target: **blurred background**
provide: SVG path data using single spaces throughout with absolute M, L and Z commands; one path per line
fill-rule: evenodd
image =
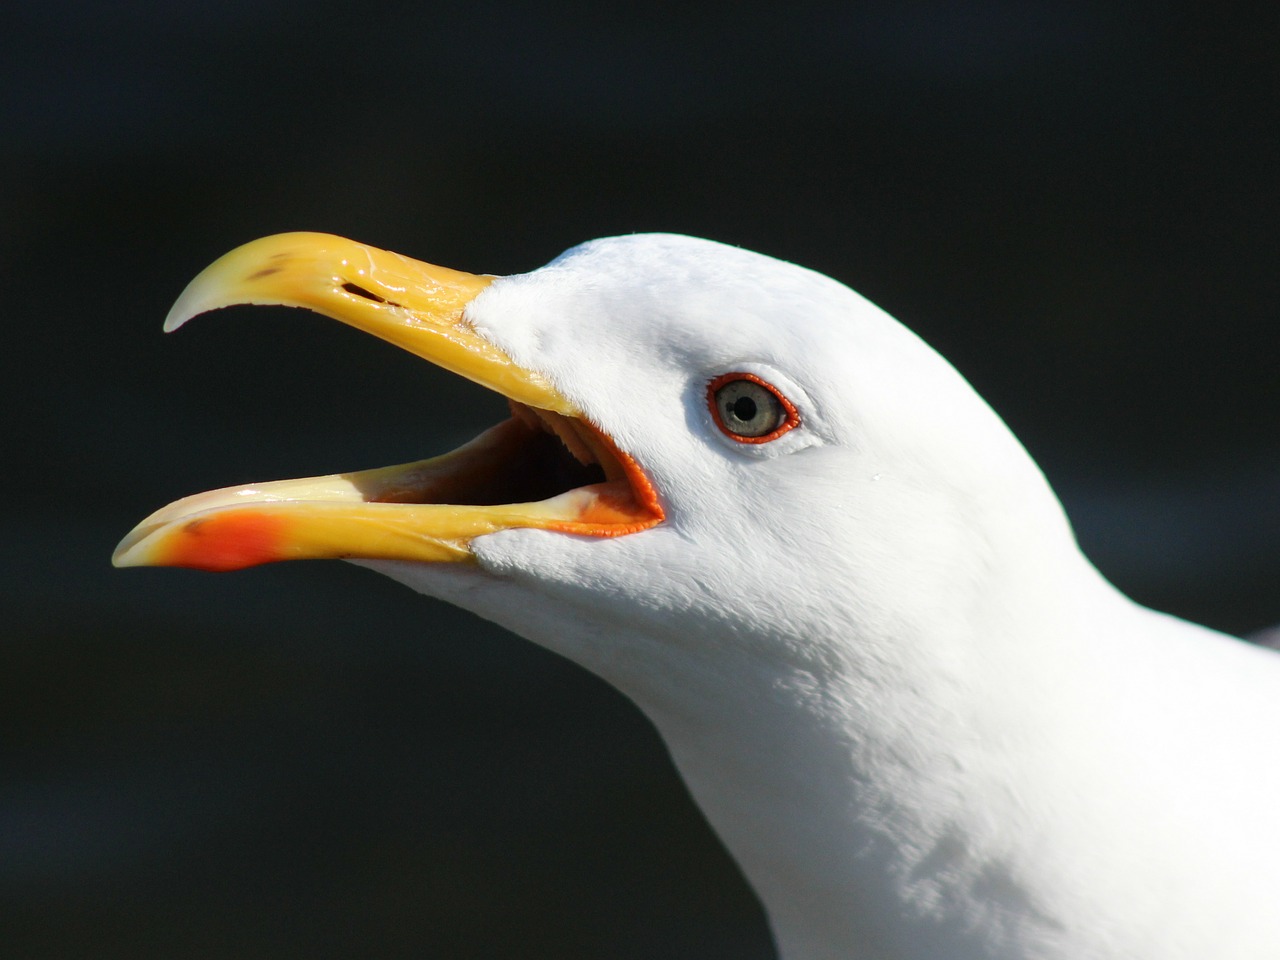
M 623 698 L 571 665 L 497 629 L 344 563 L 282 565 L 221 576 L 174 570 L 111 570 L 112 546 L 138 519 L 175 497 L 219 485 L 380 465 L 439 453 L 502 416 L 503 404 L 378 341 L 295 310 L 233 308 L 164 338 L 160 320 L 187 280 L 220 253 L 259 235 L 298 229 L 330 231 L 461 269 L 502 274 L 532 269 L 581 239 L 650 229 L 686 232 L 756 249 L 828 272 L 883 305 L 941 350 L 1007 419 L 1055 483 L 1090 557 L 1138 600 L 1237 633 L 1280 622 L 1280 455 L 1276 252 L 1280 249 L 1280 33 L 1275 6 L 1248 17 L 1211 3 L 1092 3 L 650 3 L 623 13 L 586 1 L 350 4 L 290 1 L 50 3 L 11 9 L 0 45 L 0 274 L 6 326 L 0 672 L 0 953 L 15 958 L 771 957 L 773 948 L 753 897 L 685 794 L 651 728 Z

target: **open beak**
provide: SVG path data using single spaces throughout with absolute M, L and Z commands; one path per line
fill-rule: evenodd
M 428 460 L 359 472 L 224 488 L 181 499 L 152 514 L 125 537 L 112 557 L 116 566 L 158 565 L 230 570 L 285 559 L 350 558 L 445 562 L 471 560 L 470 541 L 479 536 L 511 528 L 535 528 L 596 537 L 611 537 L 645 530 L 664 519 L 655 491 L 637 464 L 542 376 L 519 366 L 469 326 L 463 311 L 495 278 L 452 271 L 331 235 L 292 232 L 264 238 L 235 249 L 202 271 L 179 297 L 164 325 L 169 332 L 200 313 L 236 304 L 269 304 L 304 307 L 375 335 L 508 397 L 514 415 L 451 453 Z

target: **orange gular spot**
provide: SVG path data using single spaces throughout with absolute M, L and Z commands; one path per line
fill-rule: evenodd
M 283 553 L 288 523 L 284 518 L 247 510 L 231 510 L 193 519 L 172 534 L 163 548 L 159 564 L 219 572 L 236 570 L 286 558 Z

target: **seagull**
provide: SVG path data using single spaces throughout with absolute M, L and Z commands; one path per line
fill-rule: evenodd
M 512 416 L 444 456 L 379 469 L 226 488 L 179 500 L 147 518 L 120 543 L 114 563 L 231 570 L 284 559 L 346 558 L 485 617 L 588 668 L 629 696 L 656 726 L 688 788 L 762 900 L 780 955 L 788 960 L 1258 960 L 1280 952 L 1280 655 L 1137 605 L 1112 587 L 1080 552 L 1062 508 L 1031 456 L 958 372 L 904 326 L 839 282 L 799 266 L 707 240 L 658 233 L 585 242 L 531 273 L 496 278 L 453 271 L 334 236 L 293 232 L 250 242 L 213 263 L 184 290 L 164 326 L 235 303 L 302 307 L 364 330 L 507 397 Z

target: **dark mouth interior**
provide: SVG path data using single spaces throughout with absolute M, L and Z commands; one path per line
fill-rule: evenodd
M 425 461 L 412 470 L 398 472 L 393 480 L 362 480 L 366 502 L 457 504 L 480 506 L 527 503 L 548 499 L 573 489 L 607 482 L 606 472 L 593 451 L 582 439 L 584 428 L 564 418 L 513 404 L 513 417 L 493 427 L 469 443 L 437 461 Z
M 604 470 L 598 462 L 582 463 L 573 456 L 562 440 L 553 433 L 511 420 L 520 430 L 500 469 L 480 484 L 464 499 L 452 502 L 476 505 L 490 505 L 541 501 L 576 488 L 606 482 Z

